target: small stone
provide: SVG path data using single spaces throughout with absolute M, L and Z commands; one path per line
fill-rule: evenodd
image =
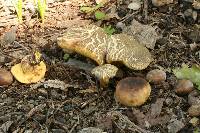
M 196 27 L 194 27 L 194 29 L 188 32 L 186 32 L 186 38 L 192 41 L 193 42 L 194 42 L 198 43 L 200 40 L 200 28 Z
M 24 133 L 32 133 L 34 131 L 30 130 L 25 130 Z
M 4 44 L 10 44 L 14 42 L 16 38 L 16 32 L 17 28 L 16 27 L 12 27 L 9 31 L 4 34 L 3 40 Z
M 172 98 L 168 98 L 165 100 L 165 104 L 168 106 L 172 105 L 173 103 L 173 99 Z
M 6 94 L 2 94 L 1 98 L 3 99 L 7 98 L 7 95 Z
M 38 91 L 39 92 L 46 95 L 48 94 L 47 90 L 44 88 L 39 88 Z
M 169 4 L 173 3 L 173 0 L 152 0 L 152 4 L 157 7 L 163 6 Z
M 183 124 L 184 123 L 178 120 L 174 119 L 173 122 L 172 122 L 167 126 L 168 130 L 168 133 L 176 133 L 182 129 L 185 125 Z
M 193 11 L 192 14 L 193 21 L 194 19 L 196 22 L 198 15 L 197 11 Z
M 200 96 L 198 91 L 196 90 L 192 91 L 188 96 L 188 103 L 191 105 L 200 105 Z
M 180 95 L 184 95 L 189 93 L 193 91 L 194 89 L 193 83 L 189 80 L 183 79 L 181 80 L 179 80 L 176 86 L 175 91 L 176 93 Z
M 197 49 L 198 45 L 198 43 L 197 45 L 194 41 L 194 43 L 189 44 L 191 50 L 193 51 Z
M 11 73 L 8 71 L 2 68 L 0 68 L 0 86 L 6 85 L 10 85 L 13 81 L 13 77 Z
M 41 100 L 45 100 L 46 98 L 42 96 L 38 96 L 38 99 Z
M 196 117 L 200 116 L 200 105 L 192 105 L 188 110 L 189 115 L 195 117 Z
M 29 106 L 31 109 L 34 108 L 34 104 L 29 104 Z
M 192 15 L 193 10 L 192 9 L 188 9 L 184 11 L 185 18 L 186 17 L 191 17 Z
M 118 22 L 116 25 L 117 28 L 119 28 L 123 30 L 125 26 L 125 24 L 121 22 Z
M 84 128 L 77 133 L 103 133 L 103 130 L 102 130 L 98 128 L 92 127 L 87 127 L 89 128 Z
M 52 129 L 52 133 L 67 133 L 62 129 Z
M 188 122 L 191 123 L 195 128 L 199 123 L 199 118 L 195 117 L 194 117 Z
M 139 10 L 141 8 L 141 4 L 139 0 L 133 0 L 132 3 L 131 2 L 128 6 L 129 9 L 135 10 Z
M 0 55 L 0 64 L 2 64 L 6 62 L 6 57 L 2 55 Z
M 166 74 L 163 70 L 155 69 L 150 71 L 149 71 L 146 76 L 146 79 L 150 82 L 155 83 L 159 83 L 166 80 Z
M 59 96 L 59 95 L 56 90 L 52 89 L 54 90 L 51 90 L 51 96 L 54 98 L 58 98 Z

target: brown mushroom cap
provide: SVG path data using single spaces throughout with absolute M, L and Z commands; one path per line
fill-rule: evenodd
M 2 68 L 0 68 L 0 86 L 4 85 L 8 85 L 12 83 L 13 79 L 13 78 L 12 74 L 8 71 Z
M 149 96 L 150 96 L 151 88 L 150 84 L 144 79 L 139 77 L 128 77 L 119 81 L 116 87 L 115 95 L 116 101 L 117 101 L 122 104 L 128 106 L 139 106 L 145 103 Z
M 188 94 L 194 90 L 194 86 L 192 82 L 191 81 L 186 79 L 181 79 L 183 80 L 179 80 L 175 88 L 175 92 L 180 95 L 183 95 Z
M 155 83 L 159 83 L 166 80 L 166 74 L 163 70 L 155 69 L 150 71 L 149 71 L 146 76 L 147 81 Z
M 28 66 L 25 62 L 24 64 L 22 63 L 17 64 L 11 68 L 11 72 L 13 75 L 19 82 L 28 84 L 31 83 L 35 83 L 41 80 L 45 75 L 46 70 L 46 66 L 44 62 L 42 61 L 38 64 L 33 66 L 29 65 Z

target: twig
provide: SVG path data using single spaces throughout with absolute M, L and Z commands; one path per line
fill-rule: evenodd
M 140 11 L 135 11 L 137 12 L 134 12 L 130 14 L 127 15 L 120 20 L 120 22 L 124 22 L 125 21 L 131 17 L 139 12 Z
M 64 126 L 66 125 L 58 121 L 54 120 L 54 123 L 58 125 L 67 132 L 69 132 L 68 128 L 66 127 L 68 126 Z
M 152 133 L 152 132 L 145 130 L 136 125 L 132 122 L 129 120 L 127 116 L 125 116 L 119 112 L 117 111 L 113 111 L 109 113 L 111 116 L 114 122 L 118 128 L 122 130 L 123 129 L 125 128 L 133 131 L 133 132 L 137 131 L 139 133 Z
M 144 9 L 143 7 L 144 18 L 145 24 L 148 20 L 148 0 L 144 0 Z
M 77 125 L 79 124 L 79 116 L 77 116 L 78 120 L 77 121 L 73 126 L 69 132 L 70 133 L 72 133 Z

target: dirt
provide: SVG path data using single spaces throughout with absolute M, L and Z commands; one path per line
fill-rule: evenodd
M 45 81 L 53 81 L 48 83 L 46 88 L 42 83 L 30 84 L 22 84 L 15 80 L 10 86 L 0 86 L 0 132 L 11 132 L 20 133 L 24 132 L 28 133 L 31 132 L 35 133 L 40 132 L 65 133 L 75 133 L 84 128 L 95 127 L 100 129 L 105 132 L 112 133 L 151 132 L 172 133 L 177 132 L 182 133 L 195 132 L 200 132 L 200 124 L 195 125 L 191 124 L 190 120 L 195 117 L 188 115 L 188 109 L 190 106 L 187 96 L 180 96 L 176 94 L 174 89 L 178 80 L 173 74 L 172 69 L 180 66 L 184 63 L 190 66 L 194 64 L 200 65 L 199 58 L 200 60 L 200 10 L 194 9 L 190 2 L 182 1 L 174 1 L 173 3 L 159 7 L 154 7 L 150 1 L 141 2 L 143 6 L 137 11 L 133 11 L 127 8 L 130 1 L 110 1 L 106 6 L 101 8 L 102 11 L 107 11 L 111 8 L 116 7 L 114 11 L 115 15 L 117 14 L 119 18 L 111 17 L 106 20 L 95 20 L 94 15 L 80 12 L 80 6 L 84 4 L 91 5 L 95 5 L 95 1 L 74 0 L 64 1 L 49 1 L 44 25 L 40 23 L 38 13 L 31 13 L 27 10 L 24 10 L 23 24 L 18 24 L 15 11 L 14 9 L 4 10 L 4 6 L 0 7 L 0 34 L 1 38 L 0 61 L 0 67 L 10 70 L 13 65 L 19 63 L 22 58 L 26 55 L 31 54 L 37 49 L 43 54 L 43 59 L 47 66 L 47 71 L 45 77 Z M 156 42 L 154 49 L 149 49 L 155 60 L 145 70 L 139 71 L 135 71 L 122 66 L 123 73 L 123 77 L 117 77 L 111 80 L 109 86 L 104 89 L 100 88 L 98 80 L 89 72 L 81 69 L 80 67 L 67 65 L 63 59 L 64 53 L 57 45 L 57 37 L 61 36 L 67 28 L 77 24 L 82 25 L 94 23 L 100 26 L 111 25 L 116 29 L 116 33 L 122 32 L 122 29 L 116 27 L 117 23 L 123 21 L 128 27 L 133 19 L 143 24 L 149 25 L 156 27 L 156 31 L 162 36 Z M 146 103 L 139 107 L 127 107 L 116 103 L 114 96 L 115 87 L 117 82 L 121 79 L 130 76 L 139 76 L 145 78 L 147 72 L 156 68 L 164 70 L 167 75 L 166 81 L 156 84 L 151 84 L 152 90 L 150 97 Z M 90 65 L 96 65 L 93 61 L 78 54 L 71 54 L 69 58 L 79 60 Z M 191 15 L 187 15 L 185 11 L 191 8 L 197 14 L 196 19 Z M 66 90 L 60 89 L 60 81 L 72 86 Z M 55 83 L 57 87 L 50 87 Z M 200 120 L 200 115 L 196 117 Z

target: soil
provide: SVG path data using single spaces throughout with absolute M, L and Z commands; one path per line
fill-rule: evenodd
M 45 81 L 49 81 L 46 88 L 41 82 L 34 84 L 24 84 L 20 83 L 15 79 L 10 86 L 0 86 L 0 132 L 13 132 L 18 133 L 27 132 L 40 133 L 44 132 L 61 133 L 75 133 L 84 128 L 95 127 L 100 129 L 105 132 L 112 133 L 151 132 L 172 133 L 176 132 L 183 133 L 200 132 L 200 124 L 194 125 L 189 121 L 194 117 L 188 114 L 188 109 L 190 105 L 188 102 L 188 96 L 180 96 L 176 94 L 174 89 L 178 80 L 171 70 L 176 67 L 180 67 L 184 63 L 190 66 L 194 64 L 200 65 L 199 61 L 200 57 L 200 10 L 194 9 L 191 2 L 186 1 L 174 1 L 173 3 L 159 7 L 153 6 L 150 0 L 142 2 L 142 7 L 136 11 L 128 9 L 128 5 L 132 1 L 111 1 L 99 10 L 107 12 L 110 8 L 115 7 L 115 12 L 119 17 L 117 18 L 113 16 L 106 20 L 95 20 L 94 15 L 83 13 L 79 10 L 82 5 L 95 5 L 95 1 L 84 0 L 54 1 L 49 1 L 44 24 L 41 23 L 37 12 L 24 9 L 23 23 L 18 24 L 15 9 L 11 6 L 7 6 L 2 0 L 0 6 L 0 34 L 1 38 L 0 61 L 0 67 L 5 69 L 10 70 L 13 65 L 19 63 L 22 58 L 26 55 L 34 53 L 35 50 L 39 50 L 43 55 L 43 59 L 47 66 L 47 71 L 45 77 Z M 66 29 L 74 25 L 83 25 L 93 23 L 100 26 L 109 25 L 113 26 L 116 30 L 115 34 L 122 32 L 122 30 L 116 26 L 118 22 L 122 22 L 129 26 L 134 19 L 143 24 L 156 27 L 157 31 L 161 36 L 157 41 L 154 48 L 149 50 L 155 60 L 145 70 L 139 71 L 131 70 L 122 65 L 123 77 L 118 77 L 111 80 L 109 86 L 103 89 L 99 86 L 99 82 L 91 73 L 76 66 L 71 66 L 66 64 L 63 58 L 65 54 L 62 49 L 58 47 L 56 39 L 64 33 Z M 139 107 L 127 107 L 119 104 L 115 101 L 114 94 L 115 88 L 118 81 L 123 78 L 131 76 L 139 76 L 145 78 L 148 71 L 158 68 L 164 70 L 167 75 L 167 79 L 159 84 L 151 84 L 152 90 L 150 97 L 145 104 Z M 70 58 L 79 60 L 90 65 L 96 65 L 93 61 L 78 54 L 70 54 Z M 66 90 L 61 89 L 61 82 L 71 86 Z M 186 14 L 187 9 L 192 9 L 194 13 L 191 15 Z M 58 84 L 52 88 L 51 84 Z M 200 119 L 198 115 L 196 118 Z

